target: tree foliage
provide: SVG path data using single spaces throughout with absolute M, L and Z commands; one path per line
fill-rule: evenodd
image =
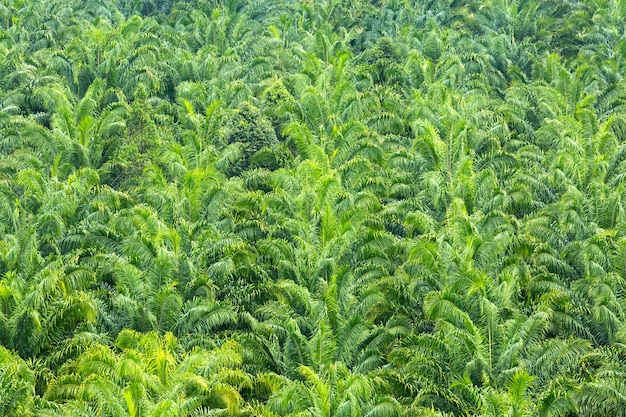
M 5 0 L 0 9 L 0 416 L 264 416 L 268 417 L 525 416 L 626 416 L 626 159 L 625 2 L 620 0 L 306 1 Z

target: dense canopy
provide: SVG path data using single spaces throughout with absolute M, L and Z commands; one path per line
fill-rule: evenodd
M 0 416 L 261 417 L 626 416 L 626 0 L 4 0 L 0 2 Z

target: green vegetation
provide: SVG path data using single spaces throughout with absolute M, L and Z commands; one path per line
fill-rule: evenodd
M 0 9 L 0 416 L 150 417 L 257 416 L 265 417 L 626 416 L 626 0 L 185 0 L 3 0 Z

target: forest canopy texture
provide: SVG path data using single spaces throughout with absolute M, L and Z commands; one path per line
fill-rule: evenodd
M 0 5 L 0 415 L 26 417 L 236 417 L 626 416 L 626 0 L 179 0 L 1 0 Z

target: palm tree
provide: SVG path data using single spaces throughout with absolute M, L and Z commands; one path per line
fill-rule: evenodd
M 107 157 L 105 153 L 107 142 L 124 131 L 126 126 L 124 120 L 127 110 L 126 103 L 122 102 L 112 103 L 102 110 L 101 103 L 110 92 L 105 90 L 104 80 L 96 80 L 89 87 L 81 100 L 73 110 L 71 107 L 57 106 L 57 115 L 53 116 L 52 125 L 53 131 L 62 138 L 60 142 L 67 144 L 68 161 L 72 161 L 76 167 L 90 167 L 99 168 Z
M 396 416 L 400 415 L 400 409 L 398 404 L 390 398 L 377 397 L 373 385 L 364 375 L 352 374 L 340 363 L 330 364 L 320 375 L 310 368 L 305 366 L 298 368 L 305 380 L 286 384 L 283 388 L 270 397 L 268 403 L 269 409 L 281 416 L 296 415 L 302 413 L 324 416 L 339 415 L 369 415 Z
M 109 416 L 137 416 L 192 415 L 208 409 L 222 409 L 232 416 L 238 413 L 241 400 L 240 389 L 251 386 L 251 378 L 238 368 L 241 363 L 241 356 L 236 345 L 231 343 L 209 352 L 198 350 L 181 355 L 175 337 L 170 334 L 160 337 L 153 333 L 142 335 L 125 329 L 118 335 L 114 347 L 95 346 L 79 356 L 75 362 L 61 369 L 59 378 L 52 383 L 44 395 L 47 400 L 71 404 L 75 401 L 90 404 L 98 415 Z
M 10 352 L 5 348 L 0 345 L 0 393 L 2 394 L 0 402 L 0 410 L 5 416 L 32 415 L 31 412 L 34 402 L 34 389 L 35 377 L 33 372 L 24 361 Z

